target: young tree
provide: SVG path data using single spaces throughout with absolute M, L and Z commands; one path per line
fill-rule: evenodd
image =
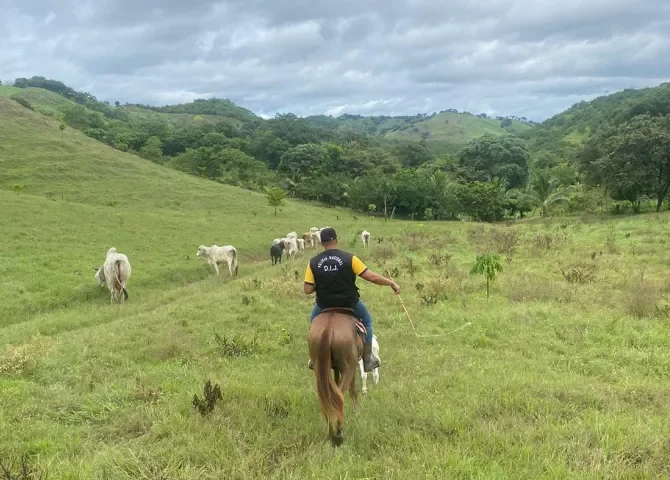
M 471 268 L 470 275 L 480 274 L 485 276 L 487 283 L 486 282 L 487 299 L 488 301 L 490 294 L 490 282 L 494 280 L 497 274 L 502 271 L 502 265 L 500 261 L 500 257 L 495 253 L 488 253 L 486 254 L 478 255 L 475 262 Z
M 286 192 L 282 189 L 278 187 L 265 188 L 265 194 L 268 201 L 269 206 L 274 207 L 274 216 L 276 216 L 278 208 L 284 205 L 285 203 Z

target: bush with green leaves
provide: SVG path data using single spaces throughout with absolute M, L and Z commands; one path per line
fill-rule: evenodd
M 477 275 L 477 274 L 485 276 L 486 280 L 487 301 L 490 298 L 490 282 L 494 280 L 497 274 L 503 270 L 499 255 L 495 253 L 485 253 L 487 254 L 478 255 L 475 262 L 469 271 L 470 275 Z

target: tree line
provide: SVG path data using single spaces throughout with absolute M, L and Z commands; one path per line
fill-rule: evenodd
M 424 141 L 393 142 L 350 131 L 339 132 L 326 122 L 315 122 L 289 114 L 280 114 L 266 121 L 224 99 L 203 99 L 184 105 L 156 107 L 102 103 L 89 93 L 78 92 L 57 81 L 36 77 L 15 79 L 14 86 L 44 88 L 74 101 L 62 114 L 63 122 L 112 147 L 191 174 L 252 190 L 280 188 L 289 196 L 376 214 L 426 220 L 468 218 L 484 221 L 497 221 L 510 216 L 521 217 L 534 210 L 546 215 L 556 210 L 574 212 L 600 209 L 607 198 L 628 203 L 636 211 L 644 201 L 653 199 L 660 210 L 670 188 L 670 90 L 665 85 L 651 92 L 625 96 L 625 107 L 618 106 L 605 120 L 593 113 L 615 101 L 595 100 L 593 104 L 573 106 L 571 117 L 555 117 L 523 135 L 487 135 L 474 139 L 457 153 L 435 152 Z M 583 130 L 584 138 L 581 142 L 566 142 L 566 138 Z

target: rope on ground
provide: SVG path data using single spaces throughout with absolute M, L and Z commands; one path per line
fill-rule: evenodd
M 472 324 L 472 322 L 467 322 L 461 326 L 451 331 L 446 333 L 425 335 L 419 335 L 417 331 L 409 313 L 399 293 L 398 296 L 402 307 L 416 337 L 417 338 L 421 338 L 438 337 L 450 335 Z M 394 280 L 391 276 L 390 272 L 387 267 L 386 271 L 389 279 Z

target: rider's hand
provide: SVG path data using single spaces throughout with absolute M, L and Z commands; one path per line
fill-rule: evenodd
M 393 285 L 392 283 L 391 287 L 396 295 L 398 295 L 400 292 L 400 287 L 397 283 L 393 282 Z

